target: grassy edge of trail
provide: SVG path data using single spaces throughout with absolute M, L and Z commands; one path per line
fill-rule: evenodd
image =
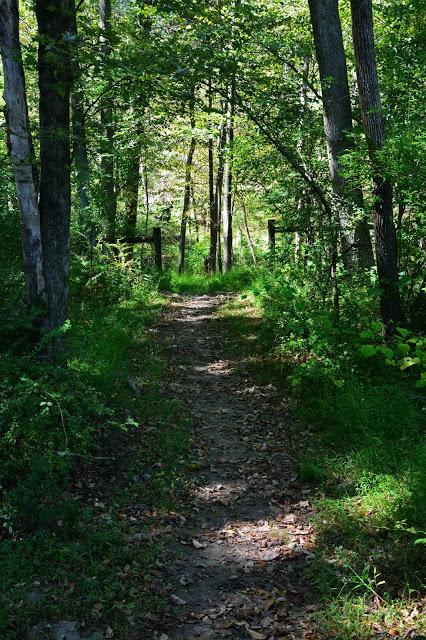
M 164 602 L 161 585 L 156 583 L 155 566 L 161 556 L 161 536 L 155 536 L 155 529 L 172 523 L 177 516 L 174 510 L 185 487 L 185 467 L 189 438 L 189 421 L 180 403 L 167 395 L 165 361 L 155 322 L 167 303 L 151 284 L 139 282 L 124 297 L 104 289 L 86 292 L 72 310 L 70 331 L 67 340 L 67 362 L 60 366 L 50 367 L 25 354 L 5 354 L 0 361 L 3 376 L 1 390 L 2 412 L 5 428 L 1 449 L 3 464 L 1 482 L 2 491 L 0 557 L 0 637 L 4 640 L 23 640 L 28 637 L 49 637 L 49 626 L 67 620 L 89 638 L 139 638 L 141 630 L 150 628 L 152 620 L 161 619 Z
M 376 380 L 354 381 L 354 385 L 345 389 L 324 388 L 322 381 L 295 390 L 290 383 L 296 365 L 279 350 L 274 349 L 262 304 L 247 291 L 223 306 L 219 314 L 227 328 L 229 351 L 245 355 L 240 365 L 259 383 L 272 383 L 290 397 L 293 417 L 300 426 L 301 439 L 306 442 L 306 451 L 299 463 L 299 479 L 312 485 L 314 493 L 315 523 L 317 540 L 315 554 L 309 570 L 318 605 L 315 617 L 319 638 L 342 640 L 370 640 L 374 637 L 411 637 L 420 640 L 426 637 L 425 594 L 425 545 L 417 540 L 424 538 L 425 452 L 423 437 L 424 416 L 410 387 L 390 378 L 379 384 Z

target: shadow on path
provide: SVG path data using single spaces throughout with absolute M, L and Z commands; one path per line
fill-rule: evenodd
M 225 296 L 198 296 L 174 299 L 168 316 L 164 318 L 159 328 L 160 336 L 165 340 L 170 369 L 170 393 L 183 399 L 195 421 L 194 448 L 199 470 L 181 527 L 176 528 L 167 544 L 165 565 L 162 570 L 162 580 L 173 585 L 165 623 L 154 637 L 177 640 L 234 638 L 302 640 L 315 637 L 309 617 L 315 609 L 309 584 L 309 568 L 314 543 L 310 517 L 309 487 L 298 483 L 296 475 L 297 437 L 294 425 L 286 414 L 286 401 L 280 398 L 272 385 L 259 386 L 237 371 L 241 363 L 226 358 L 224 323 L 217 315 L 218 308 L 229 298 Z

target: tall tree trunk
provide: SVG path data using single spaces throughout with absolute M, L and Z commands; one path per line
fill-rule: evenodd
M 352 131 L 352 114 L 346 62 L 338 4 L 338 0 L 309 0 L 309 5 L 317 59 L 322 87 L 324 128 L 329 160 L 329 168 L 333 191 L 337 202 L 343 262 L 348 269 L 352 268 L 355 255 L 351 227 L 351 215 L 353 215 L 353 206 L 363 206 L 362 192 L 358 190 L 350 190 L 342 174 L 340 156 L 349 149 L 353 148 Z M 359 262 L 371 266 L 373 259 L 370 237 L 366 220 L 362 220 L 359 224 L 361 228 L 356 231 L 357 238 L 362 240 L 359 255 Z
M 236 86 L 235 73 L 230 84 L 228 97 L 225 130 L 225 154 L 224 175 L 223 180 L 224 184 L 223 207 L 223 269 L 226 273 L 232 266 L 233 260 L 233 236 L 232 213 L 232 186 L 233 180 L 232 163 L 234 132 L 235 96 Z
M 72 158 L 76 172 L 76 176 L 78 207 L 78 214 L 79 226 L 83 228 L 88 226 L 89 190 L 90 186 L 89 167 L 85 121 L 85 115 L 84 96 L 82 88 L 78 83 L 81 76 L 81 69 L 77 55 L 74 64 L 74 77 L 75 83 L 72 89 L 71 98 L 72 147 Z M 73 22 L 72 26 L 72 30 L 78 44 L 78 38 L 77 17 L 75 11 L 72 17 Z
M 386 177 L 377 156 L 377 152 L 384 148 L 385 136 L 385 124 L 381 109 L 381 103 L 377 71 L 374 37 L 372 0 L 351 0 L 352 24 L 353 40 L 362 120 L 373 168 L 373 173 L 375 204 L 375 232 L 376 256 L 379 284 L 382 291 L 381 298 L 381 314 L 387 333 L 392 333 L 395 325 L 401 321 L 402 315 L 399 287 L 396 233 L 393 218 L 393 189 L 391 180 Z
M 144 163 L 143 168 L 144 195 L 145 205 L 145 234 L 148 234 L 148 229 L 150 209 L 149 202 L 149 188 L 148 173 L 146 163 Z
M 209 180 L 209 206 L 210 228 L 210 239 L 209 262 L 209 272 L 213 273 L 216 271 L 217 255 L 218 223 L 217 206 L 215 197 L 214 178 L 214 145 L 212 133 L 209 133 L 208 144 L 208 158 Z M 209 79 L 208 108 L 209 116 L 212 111 L 213 96 L 212 91 L 212 83 Z
M 103 216 L 106 227 L 106 233 L 107 237 L 110 242 L 115 242 L 116 238 L 116 223 L 117 201 L 114 172 L 115 172 L 114 161 L 114 127 L 113 108 L 111 102 L 111 96 L 107 96 L 101 111 L 101 122 L 103 130 L 103 134 L 101 142 L 101 178 L 102 192 L 101 192 Z M 110 41 L 111 19 L 111 0 L 100 0 L 99 9 L 99 18 L 101 54 L 104 65 L 104 71 L 107 64 L 111 48 Z
M 82 228 L 88 224 L 89 194 L 89 186 L 90 182 L 89 171 L 89 165 L 87 147 L 87 140 L 85 127 L 84 106 L 83 95 L 81 89 L 76 87 L 73 91 L 71 97 L 72 119 L 72 156 L 76 172 L 77 195 L 78 201 L 78 214 L 79 224 Z
M 19 37 L 19 15 L 18 0 L 0 0 L 0 45 L 4 76 L 4 97 L 6 105 L 6 117 L 8 132 L 8 145 L 15 178 L 17 198 L 20 205 L 23 258 L 23 265 L 26 287 L 26 298 L 28 306 L 35 307 L 40 302 L 44 292 L 44 280 L 42 270 L 42 249 L 36 173 L 34 162 L 34 154 L 29 123 L 25 79 L 21 55 L 21 47 Z
M 139 141 L 130 151 L 129 163 L 125 188 L 125 235 L 131 237 L 136 235 L 139 194 L 140 174 L 140 161 L 141 151 Z M 126 250 L 126 260 L 131 260 L 133 256 L 133 246 L 131 243 Z
M 222 216 L 224 168 L 224 155 L 223 151 L 225 143 L 225 135 L 226 133 L 225 126 L 222 126 L 219 134 L 218 147 L 218 155 L 217 172 L 215 190 L 215 206 L 217 214 L 217 259 L 219 272 L 222 273 L 223 269 L 222 255 L 221 232 Z
M 48 324 L 50 329 L 61 327 L 66 319 L 67 310 L 70 243 L 70 222 L 71 200 L 70 175 L 70 93 L 72 82 L 72 44 L 68 35 L 72 32 L 74 5 L 73 0 L 58 0 L 53 6 L 51 0 L 36 0 L 35 5 L 39 38 L 38 61 L 39 89 L 40 147 L 40 200 L 39 200 L 43 254 L 43 269 L 47 294 Z M 52 344 L 52 350 L 61 343 L 59 339 Z
M 300 93 L 301 117 L 301 130 L 303 131 L 302 127 L 307 106 L 307 99 L 309 75 L 310 64 L 311 60 L 310 56 L 305 56 L 304 61 L 301 90 Z M 303 189 L 298 201 L 297 209 L 298 211 L 298 224 L 302 227 L 302 218 L 304 218 L 306 207 L 307 196 L 306 189 Z M 297 263 L 301 260 L 302 251 L 303 237 L 301 231 L 297 230 L 295 233 L 295 262 Z M 297 150 L 300 155 L 304 151 L 304 138 L 302 133 L 297 145 Z
M 185 269 L 186 230 L 187 230 L 188 213 L 190 208 L 191 198 L 191 182 L 193 158 L 196 145 L 196 140 L 194 135 L 195 121 L 193 110 L 193 106 L 191 106 L 191 125 L 192 135 L 186 161 L 185 170 L 185 176 L 184 197 L 182 214 L 181 219 L 179 246 L 179 254 L 178 269 L 179 273 L 183 273 Z
M 191 180 L 190 193 L 192 208 L 192 215 L 193 223 L 195 227 L 195 241 L 197 244 L 200 240 L 200 224 L 197 211 L 197 206 L 195 194 L 194 181 L 192 177 Z

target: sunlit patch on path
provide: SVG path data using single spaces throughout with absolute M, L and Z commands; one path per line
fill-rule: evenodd
M 163 320 L 160 330 L 167 342 L 172 392 L 184 399 L 195 422 L 194 443 L 198 472 L 180 527 L 176 526 L 166 544 L 166 560 L 161 570 L 161 578 L 168 588 L 170 605 L 163 623 L 153 632 L 156 638 L 177 640 L 234 638 L 303 640 L 316 637 L 310 617 L 315 609 L 309 583 L 309 566 L 315 541 L 310 520 L 312 511 L 308 487 L 298 484 L 296 475 L 294 437 L 285 406 L 272 385 L 259 386 L 238 371 L 238 363 L 227 357 L 221 320 L 216 313 L 226 296 L 200 296 L 173 300 L 171 314 Z

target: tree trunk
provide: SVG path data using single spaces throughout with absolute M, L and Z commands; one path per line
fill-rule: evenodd
M 301 90 L 300 93 L 301 117 L 301 130 L 302 128 L 303 122 L 307 107 L 307 99 L 309 76 L 310 62 L 311 60 L 309 56 L 305 56 L 304 61 Z M 302 227 L 302 220 L 305 216 L 307 195 L 305 189 L 303 189 L 298 201 L 297 209 L 298 213 L 298 224 Z M 299 230 L 295 232 L 295 262 L 297 263 L 301 260 L 303 239 L 302 233 Z M 303 134 L 299 140 L 297 146 L 298 153 L 301 154 L 305 148 Z
M 341 25 L 337 0 L 309 0 L 309 5 L 317 59 L 322 87 L 324 129 L 328 152 L 330 176 L 335 197 L 339 221 L 343 263 L 348 270 L 352 268 L 355 256 L 351 227 L 351 218 L 354 206 L 363 206 L 362 194 L 361 190 L 350 190 L 341 171 L 340 156 L 353 147 L 352 133 L 352 114 L 346 62 Z M 362 220 L 355 234 L 362 241 L 358 256 L 360 264 L 367 262 L 369 267 L 374 262 L 367 222 Z
M 0 45 L 4 76 L 4 97 L 6 105 L 6 118 L 8 130 L 8 145 L 15 178 L 17 197 L 20 207 L 23 256 L 23 268 L 25 277 L 27 305 L 35 307 L 44 294 L 44 281 L 42 269 L 42 248 L 36 174 L 34 162 L 34 154 L 29 124 L 25 79 L 21 56 L 21 49 L 19 37 L 19 17 L 18 0 L 0 0 Z
M 115 242 L 116 238 L 116 223 L 117 199 L 115 187 L 114 146 L 114 126 L 113 109 L 111 103 L 111 97 L 108 95 L 101 111 L 101 122 L 103 133 L 101 144 L 101 181 L 102 189 L 101 193 L 103 217 L 105 222 L 107 239 L 111 242 Z M 105 67 L 110 53 L 111 47 L 109 40 L 111 27 L 111 0 L 100 0 L 99 8 L 100 16 L 99 25 L 101 33 L 100 39 L 101 51 L 101 56 Z
M 212 133 L 209 133 L 208 144 L 208 157 L 209 179 L 209 206 L 210 228 L 210 239 L 209 262 L 209 272 L 213 274 L 216 270 L 217 256 L 218 221 L 217 210 L 217 205 L 215 197 L 214 180 L 214 145 Z M 212 84 L 210 79 L 209 84 L 209 96 L 208 111 L 211 115 L 212 107 Z
M 234 121 L 236 80 L 234 73 L 230 86 L 227 107 L 225 130 L 225 158 L 223 182 L 224 182 L 223 209 L 223 269 L 226 273 L 232 266 L 233 260 L 233 236 L 232 213 L 232 184 L 233 180 L 232 167 L 233 142 L 234 138 Z
M 187 223 L 191 200 L 191 180 L 193 159 L 196 143 L 195 135 L 194 137 L 195 121 L 193 111 L 193 107 L 191 107 L 191 122 L 192 136 L 186 161 L 185 174 L 184 200 L 181 220 L 179 244 L 179 254 L 178 269 L 179 273 L 183 273 L 185 269 L 185 256 Z
M 218 142 L 218 157 L 217 172 L 215 190 L 215 206 L 217 214 L 217 246 L 218 268 L 219 272 L 222 273 L 223 269 L 221 235 L 222 213 L 223 191 L 224 167 L 224 157 L 223 150 L 225 143 L 225 128 L 223 125 L 220 130 Z
M 38 61 L 39 88 L 40 146 L 40 213 L 43 254 L 43 269 L 46 287 L 49 329 L 60 328 L 65 323 L 67 313 L 70 237 L 71 188 L 70 181 L 70 93 L 72 82 L 72 43 L 68 35 L 72 30 L 72 15 L 75 10 L 73 0 L 58 0 L 52 8 L 51 0 L 36 0 L 35 5 L 39 38 Z M 52 352 L 61 342 L 57 338 L 52 345 Z
M 140 175 L 140 146 L 139 142 L 135 147 L 130 150 L 130 154 L 125 191 L 125 236 L 133 237 L 136 233 L 139 193 Z M 133 246 L 131 243 L 126 250 L 126 260 L 131 260 L 133 256 Z
M 89 192 L 89 167 L 87 147 L 87 142 L 84 118 L 84 104 L 82 92 L 80 88 L 75 88 L 72 93 L 71 97 L 72 117 L 72 141 L 73 147 L 72 152 L 72 156 L 76 172 L 76 178 L 78 205 L 78 215 L 79 225 L 82 229 L 88 224 Z
M 375 204 L 375 226 L 376 256 L 379 284 L 382 291 L 381 298 L 381 314 L 387 333 L 392 333 L 396 324 L 402 320 L 402 314 L 399 287 L 396 231 L 393 220 L 393 190 L 391 180 L 385 176 L 376 153 L 383 148 L 385 140 L 385 125 L 381 109 L 381 103 L 377 72 L 373 25 L 372 0 L 351 0 L 352 24 L 353 40 L 362 120 L 373 168 L 373 173 Z
M 146 162 L 143 167 L 143 176 L 144 188 L 145 210 L 145 234 L 148 234 L 148 229 L 150 209 L 149 202 L 149 189 L 148 174 Z
M 192 215 L 193 223 L 195 227 L 195 242 L 199 244 L 200 238 L 200 225 L 197 213 L 197 206 L 195 194 L 194 183 L 193 179 L 191 178 L 190 194 L 192 207 Z
M 243 213 L 243 218 L 244 230 L 246 235 L 248 247 L 251 254 L 254 265 L 257 267 L 258 263 L 256 255 L 253 241 L 251 235 L 248 223 L 247 209 L 246 208 L 244 199 L 240 194 L 240 199 L 242 207 Z
M 89 190 L 90 186 L 89 175 L 89 165 L 87 147 L 87 140 L 85 124 L 85 116 L 84 97 L 82 88 L 78 83 L 81 76 L 81 70 L 77 56 L 74 65 L 74 77 L 75 83 L 72 90 L 71 97 L 72 146 L 72 158 L 76 172 L 76 176 L 78 207 L 78 215 L 79 225 L 82 229 L 88 226 Z M 72 17 L 73 23 L 72 30 L 78 44 L 77 17 L 75 11 Z

